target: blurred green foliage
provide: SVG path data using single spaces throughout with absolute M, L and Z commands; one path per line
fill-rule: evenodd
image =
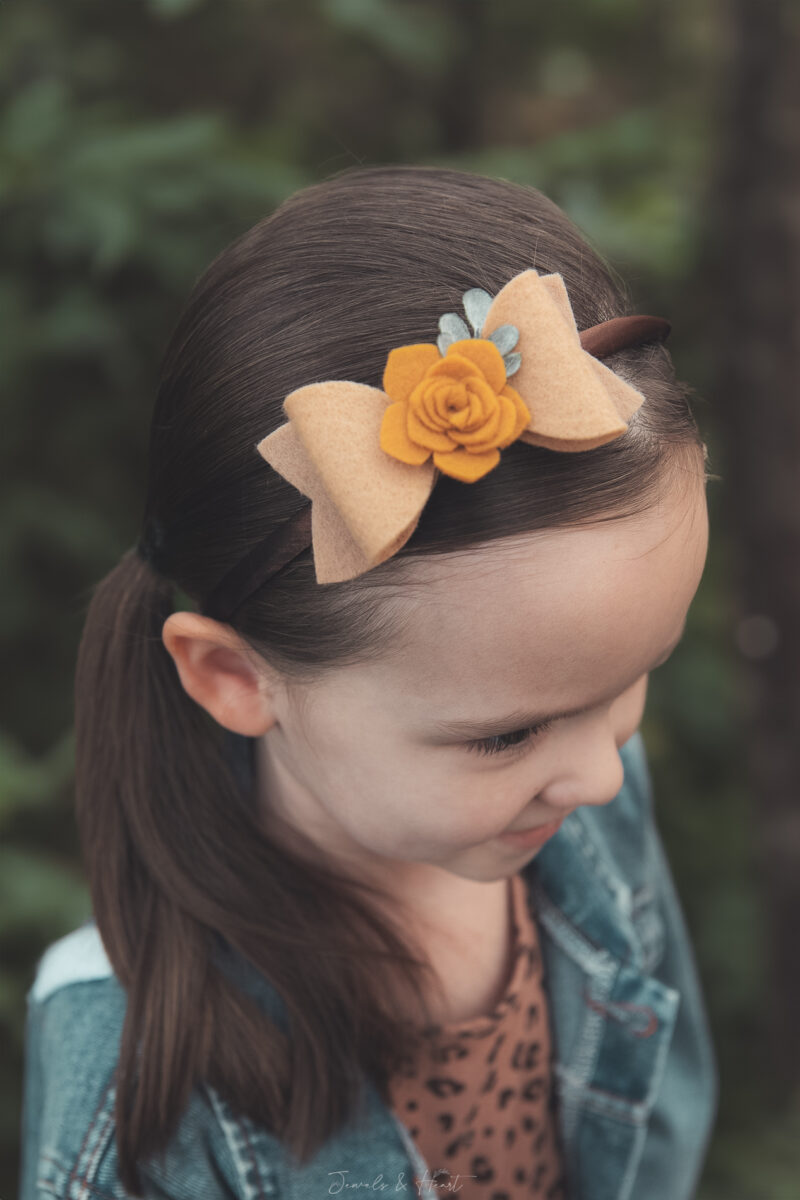
M 160 354 L 193 280 L 217 252 L 295 189 L 353 163 L 412 162 L 450 165 L 533 184 L 560 203 L 627 282 L 640 310 L 670 315 L 674 329 L 671 346 L 679 373 L 699 390 L 695 410 L 715 462 L 713 415 L 702 397 L 714 374 L 703 336 L 710 297 L 695 269 L 708 218 L 703 201 L 716 146 L 715 97 L 722 38 L 717 9 L 703 1 L 641 6 L 629 0 L 576 0 L 567 7 L 465 0 L 136 0 L 113 6 L 98 0 L 8 0 L 0 9 L 0 247 L 0 351 L 4 388 L 2 559 L 7 586 L 0 597 L 7 685 L 0 698 L 0 1019 L 8 1069 L 0 1086 L 0 1196 L 15 1194 L 25 995 L 42 949 L 90 913 L 72 813 L 72 682 L 76 648 L 91 587 L 138 536 L 148 426 Z M 797 1193 L 799 1113 L 766 1114 L 759 1054 L 760 913 L 749 843 L 750 800 L 743 787 L 737 722 L 742 698 L 732 634 L 737 618 L 729 594 L 730 537 L 718 515 L 722 481 L 709 485 L 713 541 L 682 648 L 652 679 L 644 727 L 662 830 L 696 946 L 722 1069 L 723 1103 L 700 1194 L 701 1200 L 777 1200 Z

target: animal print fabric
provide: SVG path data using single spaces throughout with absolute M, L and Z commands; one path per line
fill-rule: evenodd
M 422 1049 L 390 1081 L 390 1100 L 394 1112 L 410 1132 L 429 1167 L 429 1183 L 438 1197 L 457 1195 L 462 1200 L 518 1200 L 522 1197 L 540 1197 L 544 1200 L 568 1200 L 551 1083 L 551 1041 L 538 934 L 524 878 L 518 873 L 510 878 L 513 960 L 504 994 L 490 1014 L 455 1023 L 432 1026 L 423 1032 Z M 420 1181 L 414 1178 L 417 1195 Z

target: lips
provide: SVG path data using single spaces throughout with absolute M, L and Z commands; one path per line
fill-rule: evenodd
M 559 825 L 573 810 L 554 818 L 547 822 L 529 826 L 519 829 L 509 829 L 504 831 L 504 833 L 513 834 L 533 834 L 535 830 L 547 830 L 554 826 Z
M 529 826 L 519 829 L 509 829 L 503 832 L 510 834 L 532 834 L 537 830 L 550 828 L 549 827 L 556 824 L 559 819 L 557 818 L 552 821 L 535 825 Z
M 559 830 L 565 818 L 561 817 L 554 821 L 529 828 L 523 831 L 508 831 L 499 835 L 499 840 L 510 846 L 523 849 L 537 847 L 543 844 Z

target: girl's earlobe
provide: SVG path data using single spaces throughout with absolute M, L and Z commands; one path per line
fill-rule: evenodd
M 227 626 L 210 618 L 188 611 L 172 613 L 163 624 L 162 640 L 176 667 L 184 690 L 223 727 L 239 734 L 252 737 L 260 736 L 276 723 L 273 689 L 266 684 L 264 676 L 253 664 L 252 657 L 236 634 Z

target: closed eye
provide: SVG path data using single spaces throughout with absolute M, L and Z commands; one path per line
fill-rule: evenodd
M 586 708 L 569 713 L 559 714 L 558 718 L 552 717 L 535 725 L 524 727 L 510 732 L 467 741 L 461 744 L 469 751 L 482 755 L 509 754 L 512 749 L 521 749 L 552 726 L 555 720 L 570 716 L 576 716 L 591 710 L 591 705 Z M 664 655 L 646 672 L 631 684 L 631 688 L 637 686 L 641 679 L 668 660 L 682 639 L 682 633 Z
M 466 749 L 484 755 L 503 753 L 526 744 L 551 727 L 552 722 L 543 722 L 538 725 L 525 728 L 508 733 L 475 740 L 466 743 Z

